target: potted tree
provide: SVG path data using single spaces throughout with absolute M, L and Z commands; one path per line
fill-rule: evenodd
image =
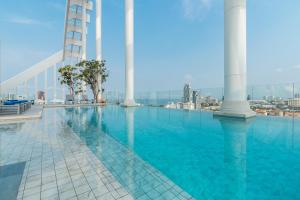
M 66 95 L 66 103 L 74 103 L 75 87 L 76 89 L 77 80 L 76 67 L 70 65 L 66 65 L 66 66 L 59 68 L 58 71 L 60 74 L 59 80 L 62 85 L 66 85 L 68 87 L 69 91 L 69 95 Z
M 93 102 L 96 103 L 105 103 L 105 100 L 102 98 L 97 98 L 100 96 L 102 97 L 103 88 L 102 86 L 104 82 L 106 82 L 108 75 L 105 62 L 104 60 L 102 61 L 93 60 L 89 61 L 83 60 L 85 61 L 82 61 L 76 65 L 78 69 L 78 76 L 77 74 L 78 79 L 82 81 L 86 84 L 89 85 L 91 90 L 92 90 L 93 96 Z M 100 85 L 101 82 L 101 87 Z

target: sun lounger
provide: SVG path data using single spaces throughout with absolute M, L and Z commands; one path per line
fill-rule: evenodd
M 12 105 L 0 105 L 0 115 L 9 115 L 20 114 L 22 112 L 21 105 L 19 104 L 16 104 Z
M 26 100 L 8 100 L 4 102 L 3 105 L 0 105 L 0 115 L 20 114 L 31 108 L 31 102 L 29 102 Z

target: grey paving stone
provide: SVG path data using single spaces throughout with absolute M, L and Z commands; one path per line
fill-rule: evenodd
M 76 194 L 73 188 L 68 189 L 70 190 L 66 190 L 59 193 L 60 200 L 66 200 L 71 198 L 76 197 Z

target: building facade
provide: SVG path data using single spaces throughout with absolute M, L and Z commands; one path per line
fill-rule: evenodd
M 185 103 L 192 102 L 192 90 L 190 84 L 185 84 L 184 86 L 184 90 L 183 95 L 184 93 L 183 98 L 183 102 Z

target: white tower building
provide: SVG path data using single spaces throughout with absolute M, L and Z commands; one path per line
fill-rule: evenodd
M 30 67 L 26 70 L 7 80 L 0 83 L 1 91 L 3 93 L 10 93 L 11 90 L 25 83 L 27 89 L 28 87 L 28 82 L 38 76 L 43 72 L 47 73 L 46 70 L 52 68 L 53 72 L 53 98 L 52 102 L 56 102 L 56 96 L 57 88 L 56 84 L 57 80 L 57 66 L 61 66 L 67 63 L 73 64 L 79 60 L 85 60 L 87 56 L 86 42 L 87 40 L 87 25 L 90 21 L 90 15 L 87 13 L 93 9 L 93 2 L 90 0 L 66 0 L 67 5 L 66 6 L 65 27 L 64 32 L 64 43 L 63 50 L 57 52 L 34 65 Z M 44 75 L 46 84 L 48 76 Z M 34 94 L 35 99 L 36 97 L 37 91 L 35 89 Z M 27 99 L 29 95 L 29 92 L 26 92 Z M 47 90 L 47 87 L 44 89 Z M 100 41 L 101 43 L 101 36 Z
M 87 34 L 87 23 L 90 23 L 90 15 L 86 12 L 92 10 L 93 6 L 92 1 L 86 0 L 67 0 L 67 6 L 65 24 L 64 42 L 63 59 L 65 60 L 66 57 L 76 58 L 78 59 L 85 60 L 87 56 L 86 48 Z
M 224 116 L 246 118 L 255 116 L 255 112 L 251 110 L 248 102 L 247 101 L 247 86 L 246 82 L 247 76 L 246 49 L 246 0 L 225 0 L 224 5 L 224 13 L 225 17 L 224 26 L 225 41 L 224 48 L 225 53 L 224 58 L 225 58 L 224 65 L 224 100 L 220 112 L 215 114 Z
M 125 97 L 124 106 L 129 107 L 138 105 L 135 103 L 134 94 L 134 0 L 125 0 L 125 35 L 126 57 L 125 82 Z

